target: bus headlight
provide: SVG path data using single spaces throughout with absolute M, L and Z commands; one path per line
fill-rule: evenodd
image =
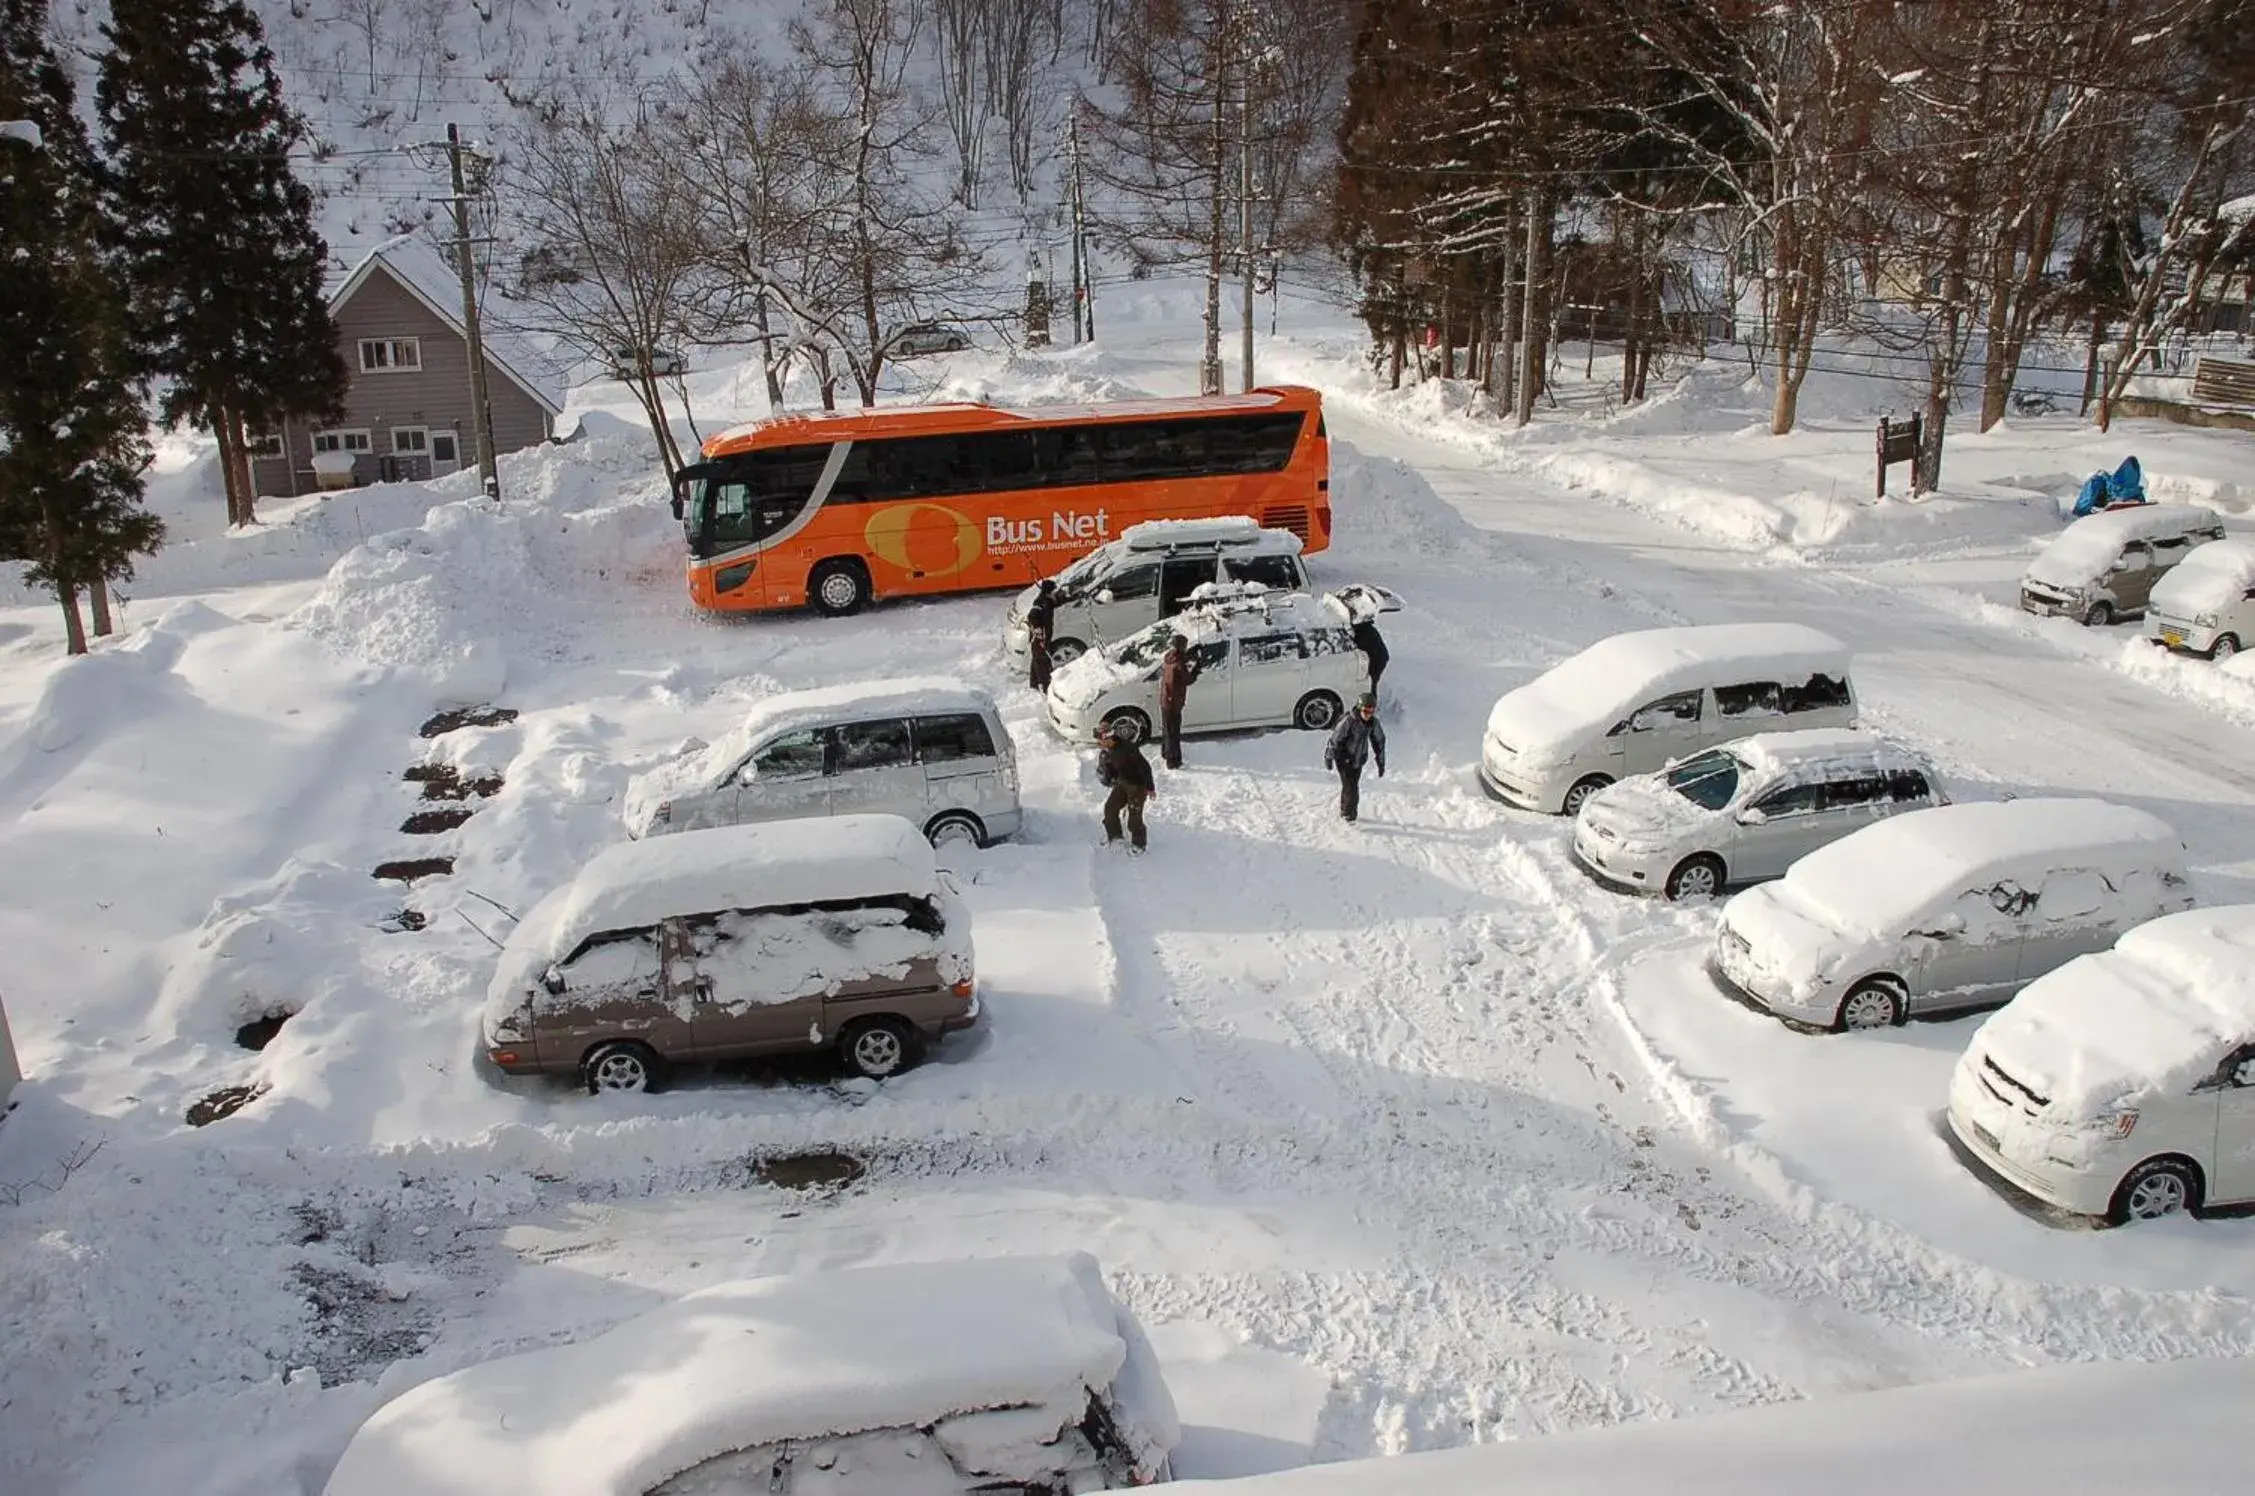
M 716 593 L 727 593 L 738 589 L 745 585 L 754 573 L 756 562 L 747 561 L 720 568 L 714 573 L 714 584 Z

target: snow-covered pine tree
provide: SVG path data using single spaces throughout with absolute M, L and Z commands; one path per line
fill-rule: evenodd
M 123 293 L 102 252 L 99 196 L 93 153 L 74 107 L 74 87 L 46 42 L 47 0 L 0 0 L 0 120 L 28 120 L 38 127 L 42 143 L 0 142 L 0 325 L 0 518 L 0 556 L 27 561 L 30 581 L 52 587 L 63 607 L 70 653 L 88 648 L 77 595 L 91 590 L 99 632 L 108 632 L 107 581 L 132 574 L 133 558 L 157 548 L 163 526 L 141 506 L 146 420 L 125 337 Z
M 260 23 L 243 0 L 113 0 L 97 89 L 131 305 L 133 338 L 149 372 L 167 378 L 163 415 L 208 427 L 217 436 L 233 525 L 256 519 L 246 436 L 289 417 L 325 417 L 339 411 L 349 380 L 323 290 L 327 248 L 313 227 L 313 200 L 288 158 L 304 137 L 304 123 L 284 102 Z

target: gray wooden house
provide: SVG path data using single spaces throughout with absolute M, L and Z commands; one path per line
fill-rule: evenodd
M 420 240 L 404 236 L 377 247 L 351 268 L 329 296 L 351 382 L 344 417 L 332 423 L 285 422 L 281 430 L 254 435 L 254 480 L 260 495 L 289 496 L 380 481 L 418 481 L 476 466 L 468 351 L 457 271 L 443 255 Z M 565 396 L 564 380 L 550 362 L 488 313 L 481 317 L 496 452 L 505 454 L 549 440 Z

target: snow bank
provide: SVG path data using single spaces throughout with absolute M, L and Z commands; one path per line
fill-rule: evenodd
M 1848 673 L 1848 646 L 1816 629 L 1796 624 L 1732 624 L 1633 631 L 1598 642 L 1497 701 L 1488 720 L 1488 733 L 1534 762 L 1609 728 L 1632 709 L 1664 694 L 1722 682 L 1730 675 L 1796 684 L 1816 674 L 1844 680 Z
M 2151 595 L 2151 607 L 2164 612 L 2188 617 L 2239 602 L 2255 584 L 2255 537 L 2236 536 L 2198 546 L 2180 563 L 2156 582 Z
M 2214 1072 L 2225 1054 L 2255 1036 L 2255 904 L 2188 910 L 2147 922 L 2125 933 L 2110 951 L 2080 957 L 2031 983 L 2010 1006 L 1988 1019 L 1967 1052 L 1984 1051 L 2036 1093 L 2063 1121 L 2093 1116 L 2146 1095 L 2184 1095 Z
M 2105 574 L 2129 542 L 2187 535 L 2200 530 L 2222 530 L 2222 519 L 2211 510 L 2191 505 L 2154 503 L 2098 512 L 2077 519 L 2042 551 L 2028 569 L 2030 579 L 2074 585 L 2086 584 Z
M 1092 1397 L 1118 1391 L 1114 1414 L 1137 1466 L 1149 1474 L 1179 1439 L 1172 1406 L 1134 1319 L 1114 1303 L 1091 1256 L 1078 1255 L 879 1267 L 732 1283 L 700 1291 L 581 1343 L 499 1358 L 421 1384 L 380 1409 L 357 1434 L 325 1486 L 326 1496 L 484 1496 L 517 1489 L 547 1496 L 633 1496 L 706 1461 L 755 1446 L 941 1425 L 942 1443 L 982 1474 L 1031 1479 L 1026 1455 L 1077 1430 Z
M 916 827 L 898 816 L 869 814 L 714 828 L 612 846 L 591 859 L 572 880 L 540 901 L 513 930 L 500 957 L 487 997 L 490 1012 L 512 1012 L 543 971 L 595 933 L 649 926 L 676 915 L 895 894 L 929 897 L 938 889 L 935 853 Z

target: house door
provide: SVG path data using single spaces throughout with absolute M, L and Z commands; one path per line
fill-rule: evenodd
M 456 472 L 460 468 L 459 439 L 454 432 L 432 431 L 429 437 L 429 453 L 433 478 Z

